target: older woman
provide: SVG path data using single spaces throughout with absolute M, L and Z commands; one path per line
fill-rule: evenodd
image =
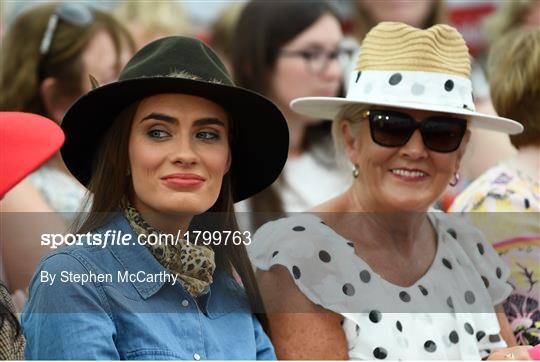
M 244 245 L 251 236 L 238 232 L 232 204 L 269 186 L 280 173 L 287 155 L 288 135 L 285 120 L 277 107 L 261 96 L 235 86 L 215 53 L 200 41 L 191 38 L 171 37 L 158 40 L 141 49 L 123 69 L 119 81 L 97 88 L 81 98 L 70 108 L 62 123 L 67 139 L 61 153 L 66 165 L 93 196 L 91 212 L 84 217 L 76 235 L 77 245 L 60 248 L 43 260 L 31 284 L 30 297 L 22 317 L 23 330 L 27 341 L 26 358 L 46 359 L 275 359 L 273 348 L 253 311 L 262 312 L 260 298 Z M 237 274 L 245 289 L 232 277 Z
M 500 305 L 512 289 L 506 283 L 509 271 L 479 232 L 463 222 L 440 213 L 427 214 L 430 206 L 444 190 L 447 184 L 456 182 L 459 164 L 467 145 L 470 126 L 482 127 L 509 133 L 519 133 L 523 126 L 511 120 L 483 115 L 474 111 L 469 76 L 469 56 L 464 40 L 455 29 L 441 24 L 422 31 L 401 23 L 387 23 L 374 27 L 366 38 L 346 98 L 309 97 L 292 101 L 292 108 L 301 113 L 335 118 L 333 129 L 338 146 L 353 165 L 354 182 L 346 192 L 314 209 L 314 214 L 299 215 L 267 223 L 256 234 L 252 251 L 269 316 L 271 336 L 279 358 L 307 359 L 478 359 L 482 357 L 528 359 L 526 347 L 506 347 L 515 343 Z

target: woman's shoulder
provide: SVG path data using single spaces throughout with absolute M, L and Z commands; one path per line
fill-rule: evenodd
M 343 248 L 348 243 L 346 241 L 326 225 L 322 219 L 315 215 L 310 213 L 304 213 L 268 222 L 259 228 L 253 236 L 253 241 L 248 249 L 250 256 L 259 262 L 270 263 L 280 253 L 284 256 L 288 257 L 309 256 L 317 249 L 322 249 L 337 251 Z
M 520 172 L 505 163 L 501 163 L 487 171 L 471 183 L 456 199 L 451 206 L 450 211 L 456 212 L 485 211 L 483 212 L 499 211 L 527 211 L 527 209 L 540 209 L 538 200 L 539 191 L 538 187 Z

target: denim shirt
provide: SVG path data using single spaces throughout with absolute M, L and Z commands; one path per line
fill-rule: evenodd
M 144 272 L 148 275 L 158 275 L 167 271 L 156 260 L 145 245 L 86 245 L 80 245 L 63 247 L 44 258 L 31 282 L 29 299 L 22 314 L 22 328 L 27 341 L 25 355 L 26 359 L 75 359 L 82 360 L 141 359 L 173 359 L 192 360 L 215 359 L 275 359 L 274 349 L 258 321 L 252 313 L 244 290 L 224 271 L 217 269 L 214 273 L 214 280 L 207 294 L 195 300 L 178 282 L 173 284 L 159 279 L 126 281 L 118 278 L 118 274 Z M 118 214 L 106 225 L 94 232 L 104 235 L 107 230 L 115 230 L 132 235 L 132 242 L 138 238 L 123 215 Z M 94 279 L 86 283 L 68 277 L 70 271 L 74 275 L 91 276 L 94 272 Z M 57 275 L 52 285 L 50 275 Z M 112 275 L 112 280 L 105 280 L 108 274 Z M 104 280 L 95 280 L 99 274 Z M 48 274 L 49 279 L 41 278 Z

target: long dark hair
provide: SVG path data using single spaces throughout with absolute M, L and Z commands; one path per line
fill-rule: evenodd
M 99 151 L 94 160 L 92 175 L 88 185 L 89 195 L 86 202 L 90 212 L 86 213 L 83 219 L 76 220 L 74 226 L 77 234 L 84 234 L 104 225 L 110 220 L 114 212 L 127 206 L 128 196 L 132 191 L 132 181 L 125 173 L 129 166 L 128 147 L 133 119 L 140 100 L 123 110 L 115 120 L 100 143 Z M 230 243 L 213 247 L 216 259 L 216 267 L 226 271 L 232 277 L 236 271 L 244 287 L 252 309 L 263 326 L 267 330 L 267 321 L 264 307 L 251 265 L 244 245 L 234 245 Z M 223 179 L 220 193 L 216 202 L 207 212 L 193 217 L 190 226 L 190 230 L 209 231 L 238 231 L 239 229 L 233 207 L 232 181 L 228 172 Z M 230 119 L 230 126 L 229 145 L 234 141 L 234 119 Z
M 5 305 L 3 300 L 0 300 L 0 329 L 5 322 L 11 324 L 16 333 L 15 332 L 15 337 L 19 336 L 21 332 L 20 325 L 17 318 L 8 306 L 9 305 Z M 0 296 L 6 292 L 9 297 L 9 292 L 2 282 L 0 282 Z
M 246 5 L 241 14 L 235 30 L 235 42 L 232 54 L 233 74 L 237 85 L 247 88 L 268 96 L 270 89 L 270 82 L 279 53 L 282 47 L 312 25 L 324 15 L 329 14 L 339 20 L 339 17 L 327 1 L 316 1 L 294 0 L 282 1 L 252 0 Z M 331 155 L 333 151 L 330 133 L 331 121 L 322 121 L 319 123 L 307 126 L 304 132 L 302 144 L 302 150 L 308 151 L 315 146 L 323 146 Z M 261 211 L 284 212 L 282 199 L 274 187 L 269 187 L 250 199 L 251 209 L 256 212 Z M 259 214 L 254 214 L 253 221 L 253 226 L 258 226 L 265 221 L 259 219 Z M 316 159 L 321 163 L 328 166 L 329 160 L 321 158 Z M 282 177 L 276 182 L 285 182 Z

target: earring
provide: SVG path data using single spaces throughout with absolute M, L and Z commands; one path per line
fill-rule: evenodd
M 357 178 L 359 175 L 359 170 L 358 165 L 354 164 L 356 165 L 353 165 L 352 174 L 354 178 Z
M 460 176 L 458 172 L 455 172 L 453 176 L 453 178 L 451 182 L 448 184 L 453 187 L 457 185 L 458 184 L 460 180 Z

